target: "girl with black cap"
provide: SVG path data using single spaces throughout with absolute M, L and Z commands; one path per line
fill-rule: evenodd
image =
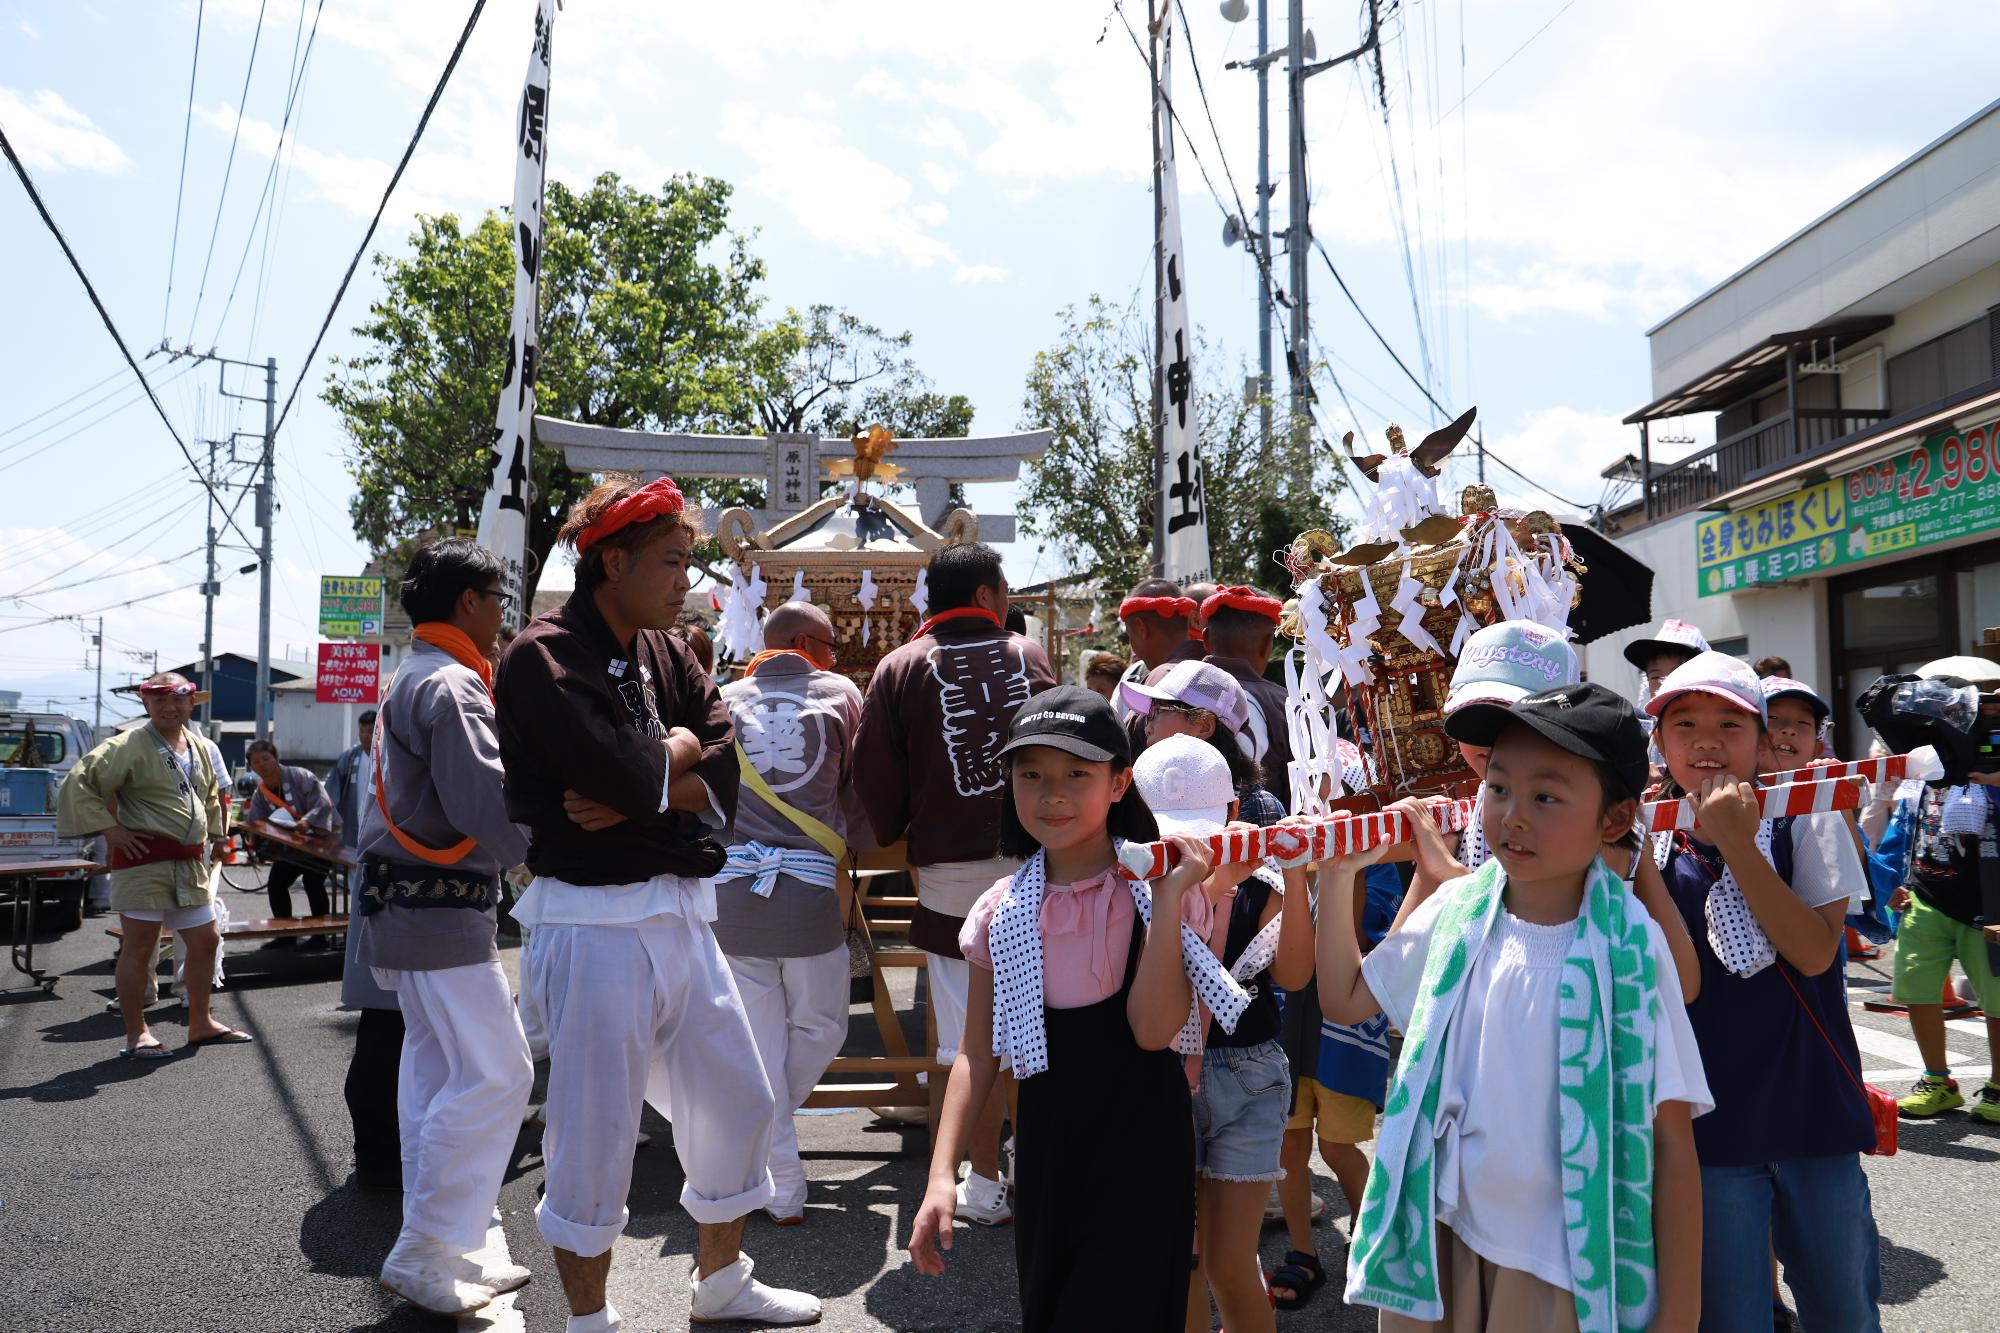
M 935 1276 L 945 1269 L 937 1247 L 952 1248 L 956 1165 L 973 1107 L 981 1104 L 1004 1063 L 1019 1082 L 1015 1230 L 1022 1327 L 1028 1330 L 1179 1330 L 1186 1312 L 1188 1247 L 1193 1228 L 1195 1151 L 1190 1094 L 1177 1051 L 1188 1040 L 1196 995 L 1230 1031 L 1249 1000 L 1188 923 L 1208 906 L 1199 888 L 1212 869 L 1204 842 L 1175 836 L 1179 865 L 1152 885 L 1125 877 L 1116 856 L 1121 841 L 1154 839 L 1158 826 L 1133 787 L 1127 737 L 1108 703 L 1087 689 L 1060 686 L 1031 698 L 1018 710 L 1005 747 L 1011 796 L 1002 813 L 1001 849 L 1025 864 L 977 899 L 960 938 L 961 949 L 972 966 L 965 1033 L 946 1092 L 927 1193 L 908 1246 L 918 1271 Z

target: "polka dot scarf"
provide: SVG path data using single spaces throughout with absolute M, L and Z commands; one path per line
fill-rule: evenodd
M 1486 784 L 1482 781 L 1479 785 L 1473 809 L 1466 826 L 1461 835 L 1459 860 L 1468 872 L 1478 871 L 1492 856 L 1483 833 L 1483 807 Z
M 1771 965 L 1777 957 L 1774 949 L 1744 898 L 1735 877 L 1718 853 L 1713 854 L 1722 867 L 1721 876 L 1707 897 L 1704 909 L 1709 943 L 1719 961 L 1731 974 L 1747 978 Z M 1764 820 L 1757 825 L 1756 848 L 1767 863 L 1772 859 L 1773 822 Z M 1671 854 L 1673 834 L 1653 834 L 1653 853 L 1656 864 L 1664 869 Z M 1696 860 L 1708 871 L 1715 864 L 1698 855 Z
M 1019 1080 L 1047 1070 L 1049 1063 L 1044 1024 L 1043 953 L 1039 914 L 1045 886 L 1045 852 L 1039 849 L 1013 877 L 997 907 L 988 932 L 994 975 L 993 1049 Z M 1226 1031 L 1233 1031 L 1250 998 L 1241 985 L 1226 972 L 1205 941 L 1184 922 L 1180 923 L 1180 941 L 1184 964 L 1195 993 L 1189 1024 L 1174 1041 L 1175 1049 L 1185 1055 L 1198 1052 L 1201 1031 L 1193 1004 L 1204 1005 Z M 1151 925 L 1152 893 L 1145 880 L 1128 881 L 1140 920 Z

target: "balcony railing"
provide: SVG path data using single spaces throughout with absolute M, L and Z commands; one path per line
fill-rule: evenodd
M 1815 453 L 1824 445 L 1869 428 L 1887 417 L 1887 412 L 1872 410 L 1803 408 L 1781 414 L 1722 439 L 1704 451 L 1669 465 L 1657 466 L 1647 482 L 1647 514 L 1655 521 L 1699 506 L 1742 485 L 1763 470 Z

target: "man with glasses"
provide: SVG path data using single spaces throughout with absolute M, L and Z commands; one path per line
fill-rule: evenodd
M 380 1273 L 381 1286 L 438 1315 L 465 1313 L 528 1281 L 529 1271 L 513 1264 L 485 1268 L 467 1256 L 482 1245 L 531 1090 L 533 1064 L 496 946 L 498 875 L 524 857 L 528 840 L 507 815 L 489 661 L 507 604 L 499 558 L 469 540 L 445 539 L 418 550 L 406 568 L 400 600 L 414 625 L 412 651 L 380 706 L 371 767 L 375 792 L 361 814 L 362 889 L 354 896 L 354 959 L 399 1002 L 404 1027 L 396 1086 L 404 1194 L 403 1227 Z M 354 1057 L 361 1064 L 371 1037 L 392 1040 L 392 1024 L 374 1030 L 364 1021 Z
M 720 690 L 736 730 L 737 758 L 743 781 L 724 868 L 717 877 L 715 933 L 736 982 L 777 1106 L 769 1163 L 776 1194 L 765 1212 L 782 1226 L 801 1223 L 808 1189 L 792 1118 L 838 1053 L 847 1032 L 849 973 L 836 871 L 853 831 L 867 829 L 853 779 L 852 750 L 863 702 L 859 688 L 837 671 L 832 622 L 825 610 L 806 602 L 788 602 L 773 610 L 764 622 L 765 650 L 750 660 L 743 677 Z

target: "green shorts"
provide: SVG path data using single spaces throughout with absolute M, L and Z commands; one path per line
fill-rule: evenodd
M 1960 962 L 1983 1009 L 1990 1014 L 2000 1013 L 2000 987 L 1990 969 L 1984 936 L 1978 928 L 1958 921 L 1912 894 L 1908 908 L 1902 914 L 1896 938 L 1892 997 L 1904 1004 L 1938 1004 L 1953 959 Z

